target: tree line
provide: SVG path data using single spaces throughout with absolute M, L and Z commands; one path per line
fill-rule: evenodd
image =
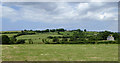
M 120 39 L 120 35 L 119 34 L 115 32 L 114 34 L 114 32 L 106 31 L 99 32 L 98 34 L 90 36 L 87 36 L 86 33 L 85 34 L 82 30 L 81 32 L 73 32 L 75 33 L 71 36 L 50 36 L 46 37 L 49 39 L 43 39 L 43 42 L 47 44 L 118 44 L 118 40 Z M 112 34 L 115 40 L 116 41 L 107 41 L 107 37 L 111 34 Z
M 24 44 L 26 40 L 30 41 L 29 42 L 29 44 L 33 44 L 33 41 L 31 39 L 21 39 L 17 40 L 16 37 L 24 35 L 32 35 L 38 33 L 45 33 L 52 32 L 56 32 L 59 34 L 57 35 L 61 35 L 63 36 L 49 36 L 45 39 L 42 39 L 42 42 L 46 44 L 94 44 L 98 43 L 96 44 L 103 43 L 107 43 L 105 44 L 111 43 L 111 44 L 115 43 L 113 44 L 118 44 L 118 40 L 120 39 L 120 34 L 116 32 L 105 31 L 97 32 L 97 34 L 89 36 L 87 35 L 90 35 L 86 33 L 87 31 L 86 29 L 82 30 L 81 29 L 71 30 L 66 30 L 62 28 L 58 29 L 53 29 L 39 30 L 33 30 L 35 31 L 31 30 L 25 30 L 27 29 L 20 31 L 22 32 L 17 33 L 17 35 L 12 36 L 14 37 L 9 37 L 6 35 L 4 35 L 0 36 L 1 40 L 2 39 L 1 43 L 2 41 L 2 44 Z M 104 41 L 102 40 L 107 40 L 107 38 L 111 33 L 115 39 L 115 41 Z M 67 35 L 62 34 L 61 32 L 65 32 L 66 31 L 74 33 L 71 35 L 67 34 Z

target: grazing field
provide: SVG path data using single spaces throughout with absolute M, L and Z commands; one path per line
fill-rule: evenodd
M 116 44 L 93 44 L 95 45 L 87 44 L 21 44 L 19 45 L 2 45 L 2 60 L 5 61 L 117 61 L 118 59 L 118 45 Z
M 63 35 L 59 35 L 56 33 L 37 33 L 39 34 L 29 35 L 24 35 L 17 37 L 18 41 L 20 39 L 30 39 L 35 43 L 33 44 L 38 44 L 43 43 L 42 40 L 43 39 L 47 39 L 48 36 L 61 36 Z M 25 42 L 28 43 L 28 41 Z
M 18 35 L 16 34 L 0 34 L 1 35 L 7 35 L 9 37 L 13 37 L 14 35 Z

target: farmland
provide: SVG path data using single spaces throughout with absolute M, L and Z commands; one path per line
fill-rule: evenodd
M 11 37 L 18 34 L 1 34 L 4 35 L 8 35 L 6 36 Z
M 2 16 L 0 16 L 2 23 L 1 21 L 0 34 L 0 58 L 3 62 L 1 63 L 54 63 L 100 63 L 104 63 L 104 61 L 108 63 L 111 61 L 110 63 L 119 63 L 116 61 L 120 61 L 118 55 L 119 57 L 119 49 L 118 45 L 120 44 L 120 33 L 118 29 L 119 28 L 118 23 L 119 19 L 119 13 L 118 11 L 120 6 L 120 2 L 111 2 L 105 2 L 104 0 L 100 1 L 92 0 L 85 2 L 82 0 L 82 2 L 77 1 L 73 2 L 70 0 L 66 1 L 62 0 L 63 1 L 59 0 L 60 1 L 55 0 L 55 2 L 49 0 L 45 1 L 45 0 L 41 1 L 35 0 L 37 2 L 34 2 L 34 0 L 30 0 L 23 2 L 25 0 L 17 0 L 19 1 L 12 0 L 6 1 L 6 0 L 0 2 L 0 7 Z
M 5 61 L 117 61 L 118 59 L 118 45 L 116 44 L 93 44 L 95 45 L 87 44 L 73 44 L 75 45 L 71 44 L 55 44 L 57 45 L 51 44 L 21 44 L 19 45 L 2 45 L 2 60 Z
M 2 60 L 5 61 L 117 61 L 118 59 L 118 45 L 117 41 L 119 38 L 118 39 L 119 34 L 112 32 L 107 31 L 99 32 L 86 31 L 82 31 L 78 29 L 76 32 L 76 30 L 70 31 L 56 31 L 52 30 L 51 32 L 47 30 L 37 31 L 32 31 L 28 30 L 16 32 L 2 32 L 1 34 L 4 40 L 4 42 L 2 46 Z M 109 41 L 105 39 L 111 34 L 115 37 L 115 41 Z M 7 38 L 9 42 L 6 41 Z M 32 42 L 34 43 L 31 43 Z
M 56 33 L 37 33 L 39 34 L 29 35 L 24 35 L 17 37 L 18 41 L 20 39 L 30 39 L 35 43 L 33 44 L 38 44 L 42 43 L 42 39 L 45 39 L 49 36 L 61 36 L 63 35 L 59 35 Z M 25 42 L 28 43 L 28 41 Z

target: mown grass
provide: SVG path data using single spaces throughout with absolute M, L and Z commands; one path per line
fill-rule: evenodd
M 118 45 L 116 44 L 93 44 L 95 45 L 87 44 L 55 44 L 57 45 L 53 44 L 22 44 L 20 45 L 2 45 L 2 60 L 5 61 L 27 61 L 25 60 L 30 61 L 117 61 L 118 59 Z

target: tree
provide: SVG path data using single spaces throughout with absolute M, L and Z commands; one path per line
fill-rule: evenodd
M 90 41 L 97 40 L 97 36 L 89 36 L 89 39 Z
M 47 38 L 52 39 L 53 37 L 52 36 L 48 36 Z
M 70 37 L 70 40 L 68 41 L 74 41 L 78 38 L 74 37 Z
M 114 33 L 110 32 L 111 31 L 102 31 L 104 32 L 99 32 L 98 36 L 102 38 L 102 40 L 106 40 L 109 35 Z
M 2 44 L 2 36 L 0 36 L 0 44 Z
M 43 44 L 45 41 L 43 38 L 42 40 Z
M 46 39 L 42 39 L 42 42 L 46 44 L 50 44 L 50 42 Z
M 21 32 L 23 33 L 25 31 L 22 30 Z
M 84 33 L 85 32 L 88 30 L 84 29 Z
M 61 34 L 59 31 L 58 34 Z
M 74 32 L 73 37 L 80 38 L 84 38 L 85 36 L 86 35 L 82 32 Z
M 120 34 L 118 33 L 114 33 L 113 36 L 115 39 L 116 40 L 118 40 L 120 38 Z
M 28 31 L 26 29 L 23 31 Z
M 49 32 L 49 29 L 47 29 L 42 32 Z
M 82 32 L 82 30 L 78 29 L 77 30 L 78 32 Z
M 58 29 L 55 30 L 59 32 L 63 32 L 66 31 L 62 28 Z
M 34 31 L 32 30 L 31 30 L 29 31 Z
M 56 30 L 55 29 L 51 29 L 50 32 L 55 32 Z
M 9 41 L 10 43 L 10 38 L 6 35 L 2 35 L 2 44 L 10 44 Z
M 60 40 L 57 38 L 53 38 L 53 42 L 58 42 Z
M 67 41 L 69 39 L 66 38 L 62 38 L 62 41 Z
M 11 44 L 15 44 L 17 40 L 15 37 L 11 37 L 10 40 L 9 44 L 10 43 Z
M 35 32 L 40 33 L 42 32 L 39 30 L 35 30 Z

